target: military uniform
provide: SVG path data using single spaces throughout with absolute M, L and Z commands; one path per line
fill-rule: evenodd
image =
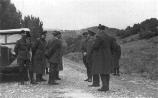
M 36 73 L 36 77 L 37 81 L 45 80 L 42 78 L 42 76 L 45 72 L 46 66 L 46 56 L 45 58 L 46 44 L 47 44 L 46 40 L 42 38 L 38 38 L 34 43 L 32 46 L 32 50 L 33 56 L 32 55 L 33 68 L 33 72 Z
M 54 84 L 56 79 L 56 75 L 57 73 L 60 69 L 59 68 L 60 64 L 62 64 L 62 43 L 60 39 L 56 38 L 54 39 L 49 40 L 47 45 L 46 48 L 46 56 L 48 60 L 48 61 L 50 64 L 49 79 L 48 83 L 50 84 Z
M 30 58 L 31 54 L 30 56 L 31 43 L 27 41 L 26 40 L 26 39 L 21 38 L 21 39 L 17 41 L 15 46 L 14 50 L 17 56 L 17 63 L 20 67 L 19 72 L 20 70 L 20 78 L 22 79 L 21 82 L 23 84 L 26 77 L 26 75 L 24 74 L 27 70 L 29 67 L 29 71 L 30 73 L 29 74 L 32 82 L 33 80 L 33 74 L 31 72 L 30 60 L 31 56 Z
M 92 79 L 91 72 L 90 73 L 91 70 L 89 65 L 88 67 L 88 63 L 87 59 L 88 61 L 87 56 L 87 51 L 88 45 L 87 47 L 88 43 L 88 38 L 84 38 L 82 41 L 81 49 L 83 57 L 83 62 L 85 66 L 87 71 L 87 75 L 88 79 L 84 80 L 87 81 Z
M 90 75 L 93 79 L 93 81 L 92 85 L 88 85 L 91 86 L 93 87 L 94 86 L 99 86 L 100 79 L 99 78 L 99 74 L 93 74 L 92 76 L 92 53 L 91 53 L 94 43 L 95 39 L 95 35 L 96 33 L 90 30 L 88 30 L 88 34 L 90 35 L 87 42 L 87 63 L 89 67 L 89 71 Z
M 101 91 L 105 91 L 109 90 L 109 82 L 111 70 L 113 69 L 112 64 L 112 58 L 114 47 L 115 47 L 114 40 L 103 31 L 105 30 L 101 30 L 97 33 L 96 38 L 91 52 L 92 54 L 92 74 L 100 74 L 102 82 L 102 88 L 98 90 Z
M 113 64 L 114 70 L 113 71 L 114 75 L 119 75 L 119 62 L 121 55 L 121 49 L 120 44 L 119 46 L 116 42 L 116 47 L 113 54 Z

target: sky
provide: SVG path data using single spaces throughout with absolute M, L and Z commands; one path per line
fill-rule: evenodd
M 139 23 L 144 20 L 150 18 L 158 18 L 158 0 L 11 0 L 11 2 L 15 4 L 16 8 L 21 11 L 23 15 L 32 15 L 38 17 L 43 21 L 45 30 L 46 29 L 67 29 L 71 30 L 75 29 L 75 30 L 84 28 L 99 25 L 97 24 L 102 24 L 109 27 L 123 29 L 130 25 L 131 26 L 136 23 Z

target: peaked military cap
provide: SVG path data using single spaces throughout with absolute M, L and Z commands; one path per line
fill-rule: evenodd
M 21 33 L 21 35 L 28 36 L 26 37 L 31 37 L 31 35 L 29 31 L 26 31 L 22 30 Z

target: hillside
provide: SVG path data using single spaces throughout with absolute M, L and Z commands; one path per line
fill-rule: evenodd
M 111 28 L 106 27 L 106 30 L 107 34 L 115 38 L 116 38 L 117 42 L 121 45 L 122 55 L 120 61 L 120 69 L 122 73 L 129 74 L 134 74 L 132 73 L 138 74 L 144 77 L 152 79 L 157 79 L 158 77 L 158 40 L 158 36 L 153 37 L 146 39 L 140 39 L 140 38 L 139 34 L 131 34 L 131 35 L 124 38 L 120 38 L 118 35 L 119 29 Z M 81 40 L 83 38 L 78 38 L 78 40 L 71 43 L 67 49 L 68 53 L 68 54 L 64 56 L 66 57 L 77 62 L 82 63 L 82 57 L 79 46 L 80 46 L 77 41 Z M 80 30 L 81 33 L 80 34 L 88 29 L 90 29 L 96 31 L 96 26 Z

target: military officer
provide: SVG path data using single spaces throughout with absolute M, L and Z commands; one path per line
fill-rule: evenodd
M 98 26 L 98 31 L 96 35 L 96 40 L 95 38 L 94 44 L 92 48 L 92 72 L 93 76 L 95 74 L 100 74 L 101 79 L 102 83 L 102 85 L 101 89 L 98 89 L 98 91 L 105 91 L 105 92 L 109 90 L 109 86 L 110 74 L 113 68 L 112 65 L 112 61 L 113 49 L 115 46 L 114 47 L 114 42 L 113 38 L 112 38 L 106 34 L 105 30 L 105 26 L 101 25 Z
M 17 41 L 15 46 L 14 51 L 17 57 L 17 64 L 21 67 L 19 68 L 21 81 L 20 82 L 23 86 L 24 84 L 24 82 L 26 77 L 25 72 L 29 69 L 28 73 L 29 71 L 30 83 L 33 84 L 38 84 L 34 81 L 33 74 L 33 73 L 31 69 L 33 69 L 30 67 L 32 67 L 30 62 L 31 58 L 31 53 L 30 55 L 31 47 L 31 43 L 29 37 L 31 37 L 29 33 L 30 32 L 26 32 L 22 30 L 21 33 L 22 36 L 20 40 Z
M 86 68 L 87 72 L 87 79 L 83 81 L 85 81 L 91 82 L 92 81 L 92 77 L 90 71 L 90 69 L 88 65 L 87 58 L 87 48 L 88 36 L 88 32 L 85 32 L 81 35 L 83 35 L 83 38 L 81 42 L 81 48 L 83 60 L 83 62 Z
M 56 85 L 59 83 L 56 83 L 56 74 L 59 70 L 59 67 L 62 61 L 62 43 L 60 39 L 61 39 L 61 35 L 62 36 L 60 31 L 54 31 L 53 36 L 54 34 L 54 38 L 52 38 L 52 39 L 48 41 L 48 43 L 46 47 L 46 54 L 45 54 L 47 58 L 49 63 L 50 63 L 50 67 L 48 84 L 52 85 Z
M 58 68 L 59 69 L 56 73 L 56 80 L 61 80 L 61 78 L 59 76 L 59 72 L 63 70 L 63 66 L 62 57 L 61 58 L 61 61 Z M 67 44 L 66 43 L 62 38 L 63 37 L 59 37 L 60 40 L 62 44 L 61 49 L 61 56 L 64 56 L 63 55 L 64 51 L 64 47 L 65 48 Z
M 45 58 L 46 45 L 47 43 L 45 39 L 46 39 L 46 35 L 47 31 L 45 31 L 41 33 L 40 38 L 39 38 L 34 42 L 32 46 L 32 50 L 33 56 L 32 55 L 33 68 L 33 72 L 36 73 L 36 82 L 45 81 L 46 81 L 46 80 L 42 78 L 43 74 L 45 74 L 46 64 L 46 56 Z
M 93 74 L 92 76 L 92 53 L 91 53 L 93 45 L 94 45 L 95 38 L 96 32 L 92 31 L 93 30 L 88 30 L 88 35 L 87 48 L 87 62 L 89 67 L 87 68 L 89 68 L 89 72 L 91 76 L 91 79 L 93 76 L 93 81 L 92 85 L 89 85 L 89 87 L 95 87 L 99 86 L 99 81 L 100 83 L 99 78 L 99 74 Z
M 113 57 L 113 67 L 114 65 L 113 75 L 120 76 L 119 69 L 119 62 L 121 55 L 121 49 L 120 45 L 116 42 L 115 41 L 116 45 L 116 49 L 114 50 Z

